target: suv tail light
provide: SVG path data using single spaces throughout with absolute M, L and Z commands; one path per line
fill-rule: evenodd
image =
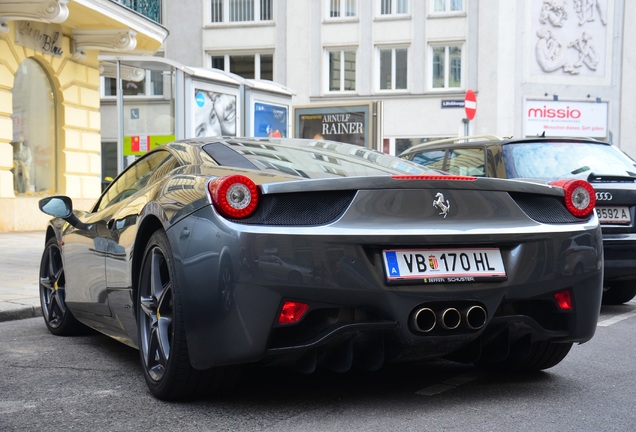
M 567 208 L 574 216 L 582 218 L 589 216 L 593 212 L 596 202 L 596 198 L 594 190 L 589 182 L 582 180 L 559 180 L 550 183 L 550 185 L 563 188 L 565 193 L 565 203 Z
M 213 180 L 208 183 L 208 189 L 210 196 L 212 202 L 217 211 L 226 217 L 238 219 L 247 217 L 252 214 L 255 210 L 259 200 L 260 192 L 258 186 L 249 178 L 242 175 L 228 175 L 230 176 L 219 177 Z

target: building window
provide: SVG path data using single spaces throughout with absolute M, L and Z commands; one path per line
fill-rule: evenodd
M 330 51 L 328 54 L 329 91 L 335 92 L 352 91 L 356 91 L 356 55 L 355 51 L 346 51 Z
M 448 46 L 435 46 L 431 47 L 432 59 L 432 71 L 431 75 L 432 79 L 432 88 L 436 89 L 441 88 L 462 88 L 462 46 L 458 45 L 450 45 Z
M 432 2 L 433 6 L 433 13 L 450 13 L 463 12 L 464 4 L 463 0 L 435 0 Z
M 272 21 L 272 6 L 273 0 L 210 0 L 210 22 L 215 23 L 239 22 Z
M 328 7 L 328 18 L 334 19 L 343 18 L 350 18 L 356 16 L 356 0 L 326 0 Z
M 380 15 L 387 15 L 408 14 L 408 0 L 380 0 Z
M 407 48 L 393 48 L 391 49 L 379 49 L 379 71 L 380 79 L 379 86 L 380 90 L 403 90 L 407 88 Z
M 244 54 L 242 55 L 215 55 L 211 56 L 211 67 L 235 74 L 247 79 L 260 79 L 273 81 L 273 54 Z
M 163 78 L 163 73 L 160 71 L 154 71 L 146 70 L 139 80 L 122 80 L 122 91 L 124 96 L 139 96 L 143 97 L 162 96 L 164 83 Z M 102 76 L 102 97 L 117 96 L 117 79 L 113 77 L 108 77 Z

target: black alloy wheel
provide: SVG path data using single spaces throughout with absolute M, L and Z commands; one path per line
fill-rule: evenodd
M 55 237 L 52 237 L 46 243 L 45 248 L 41 259 L 39 275 L 39 291 L 42 314 L 47 327 L 52 334 L 63 336 L 77 334 L 83 329 L 83 325 L 76 320 L 66 305 L 66 287 L 62 251 Z
M 184 325 L 179 283 L 176 278 L 170 245 L 166 234 L 162 231 L 157 231 L 151 237 L 145 249 L 139 280 L 137 310 L 139 345 L 141 363 L 147 385 L 152 394 L 158 398 L 166 400 L 172 400 L 198 396 L 205 392 L 209 385 L 209 371 L 196 371 L 190 363 Z

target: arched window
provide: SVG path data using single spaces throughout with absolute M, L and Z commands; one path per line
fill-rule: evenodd
M 56 192 L 56 129 L 55 112 L 56 102 L 51 81 L 48 75 L 38 62 L 32 59 L 25 59 L 20 65 L 15 75 L 13 91 L 13 130 L 14 188 L 17 195 L 48 195 Z

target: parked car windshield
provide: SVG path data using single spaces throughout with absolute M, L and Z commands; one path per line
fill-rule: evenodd
M 548 180 L 573 177 L 586 178 L 591 174 L 636 177 L 636 166 L 634 161 L 618 149 L 610 145 L 578 142 L 545 141 L 533 143 L 511 143 L 504 145 L 503 154 L 508 178 L 535 178 Z

